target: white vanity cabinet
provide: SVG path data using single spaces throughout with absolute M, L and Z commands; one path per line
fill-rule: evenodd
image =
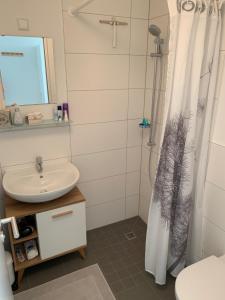
M 86 245 L 86 227 L 85 206 L 85 202 L 76 204 L 70 205 L 41 213 L 36 214 L 37 229 L 38 233 L 39 245 L 41 259 L 47 259 L 80 247 Z
M 85 199 L 76 186 L 71 192 L 55 200 L 42 203 L 25 203 L 14 200 L 5 194 L 5 217 L 10 217 L 14 216 L 17 220 L 24 217 L 32 217 L 35 221 L 34 232 L 28 236 L 22 238 L 16 239 L 13 237 L 11 225 L 8 226 L 9 230 L 10 241 L 15 271 L 18 272 L 18 285 L 22 279 L 23 275 L 25 269 L 62 255 L 72 252 L 78 251 L 83 259 L 85 256 L 85 249 L 87 244 L 86 235 L 86 216 Z M 39 253 L 39 255 L 32 259 L 21 262 L 18 261 L 16 255 L 16 248 L 19 246 L 23 248 L 25 242 L 30 240 L 35 240 Z

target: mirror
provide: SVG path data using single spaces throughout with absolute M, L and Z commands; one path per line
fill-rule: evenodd
M 5 105 L 9 106 L 15 103 L 18 105 L 28 105 L 41 104 L 56 103 L 55 72 L 54 67 L 53 42 L 51 38 L 12 36 L 4 36 L 0 36 L 0 80 L 2 84 L 4 96 Z

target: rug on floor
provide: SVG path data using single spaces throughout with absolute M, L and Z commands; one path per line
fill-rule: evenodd
M 77 271 L 56 279 L 36 287 L 23 292 L 19 293 L 15 295 L 15 300 L 62 300 L 60 299 L 67 300 L 116 300 L 105 278 L 98 265 L 96 264 Z

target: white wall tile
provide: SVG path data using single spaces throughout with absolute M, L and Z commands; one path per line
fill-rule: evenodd
M 133 120 L 128 120 L 128 137 L 127 146 L 130 147 L 138 146 L 142 144 L 142 130 L 139 126 L 139 124 L 141 120 L 140 119 L 137 119 Z
M 125 199 L 118 199 L 120 200 L 110 202 L 95 206 L 88 207 L 86 212 L 87 214 L 87 230 L 89 230 L 103 226 L 120 221 L 125 218 Z
M 127 172 L 139 171 L 141 166 L 141 146 L 136 147 L 128 148 L 127 149 Z
M 146 55 L 147 51 L 147 47 L 148 27 L 148 20 L 134 19 L 132 19 L 131 22 L 131 44 L 130 48 L 131 54 L 136 55 Z
M 120 149 L 116 150 L 84 155 L 75 156 L 73 159 L 74 164 L 78 167 L 81 176 L 79 182 L 93 180 L 116 175 L 121 174 L 126 172 L 126 149 Z
M 132 15 L 131 13 L 132 18 L 141 18 L 148 19 L 149 9 L 149 0 L 132 0 Z
M 150 19 L 167 14 L 168 14 L 169 11 L 168 10 L 167 0 L 159 0 L 161 1 L 155 0 L 150 0 Z
M 139 194 L 140 182 L 140 172 L 133 172 L 131 173 L 127 173 L 126 176 L 126 195 L 128 196 L 135 195 Z
M 79 183 L 78 186 L 80 190 L 84 196 L 87 202 L 87 207 L 100 204 L 111 201 L 120 199 L 125 197 L 125 173 L 124 175 L 120 175 L 106 178 L 98 180 L 87 182 Z
M 129 119 L 133 119 L 142 118 L 143 116 L 144 105 L 145 91 L 144 89 L 129 89 L 129 102 L 128 113 L 128 117 Z
M 91 124 L 85 125 L 71 126 L 71 139 L 72 153 L 73 155 L 104 151 L 115 149 L 124 148 L 126 144 L 127 132 L 127 122 L 123 121 L 118 122 L 102 123 Z
M 87 90 L 110 89 L 128 89 L 128 78 L 129 60 L 129 56 L 123 55 L 106 55 L 84 54 L 67 54 L 66 57 L 67 70 L 67 74 L 68 90 Z
M 137 216 L 138 216 L 139 210 L 139 194 L 135 195 L 134 195 L 126 197 L 126 218 L 131 218 Z
M 98 21 L 101 19 L 111 20 L 112 16 L 105 16 L 90 14 L 81 14 L 77 17 L 72 18 L 66 11 L 63 15 L 64 19 L 65 43 L 65 49 L 67 53 L 91 53 L 114 54 L 129 54 L 130 25 L 130 19 L 126 18 L 116 18 L 120 21 L 128 23 L 128 26 L 120 26 L 117 32 L 117 47 L 115 48 L 112 47 L 112 42 L 113 38 L 112 31 L 112 27 L 107 24 L 102 24 Z
M 205 188 L 204 213 L 205 217 L 222 229 L 225 231 L 225 217 L 224 219 L 225 211 L 225 190 L 223 190 L 212 184 L 208 182 L 206 182 Z
M 203 246 L 204 252 L 208 255 L 213 255 L 220 256 L 224 254 L 225 252 L 225 232 L 206 219 L 204 219 L 204 237 Z
M 212 143 L 210 151 L 210 156 L 208 165 L 207 180 L 211 182 L 224 189 L 225 189 L 225 148 L 222 146 L 217 145 Z
M 112 0 L 114 1 L 108 0 L 95 0 L 80 11 L 84 12 L 98 14 L 110 15 L 121 16 L 129 17 L 130 15 L 131 4 L 131 0 L 122 0 L 124 1 L 118 0 Z M 80 0 L 78 1 L 76 0 L 63 0 L 63 8 L 64 10 L 68 10 L 68 8 L 72 8 L 77 7 L 79 4 L 84 3 Z
M 41 129 L 30 130 L 18 132 L 12 132 L 2 133 L 0 136 L 1 140 L 0 155 L 0 163 L 4 166 L 11 165 L 22 164 L 35 161 L 35 157 L 39 155 L 43 157 L 44 160 L 55 159 L 61 157 L 67 157 L 71 155 L 70 150 L 69 128 L 47 128 Z
M 70 120 L 76 124 L 80 124 L 102 122 L 106 122 L 110 121 L 123 120 L 127 119 L 128 99 L 128 90 L 107 90 L 103 91 L 77 91 L 69 92 L 68 96 L 69 100 L 70 110 Z
M 146 56 L 131 56 L 130 59 L 130 84 L 129 82 L 130 88 L 145 88 L 145 84 L 146 66 Z

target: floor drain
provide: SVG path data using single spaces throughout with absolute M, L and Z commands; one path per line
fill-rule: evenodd
M 137 239 L 136 238 L 136 236 L 134 232 L 129 232 L 124 234 L 126 239 L 129 240 Z

